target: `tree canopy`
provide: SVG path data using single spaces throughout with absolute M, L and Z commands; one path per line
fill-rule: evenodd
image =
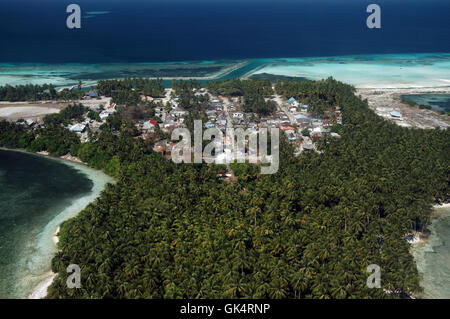
M 135 139 L 123 127 L 118 135 L 106 129 L 78 148 L 77 154 L 82 160 L 115 176 L 118 182 L 108 185 L 99 198 L 74 218 L 63 223 L 60 232 L 59 250 L 52 262 L 52 269 L 57 275 L 48 291 L 50 298 L 392 298 L 404 293 L 420 292 L 418 271 L 403 235 L 415 230 L 423 230 L 430 220 L 432 203 L 449 201 L 450 131 L 440 129 L 428 130 L 405 128 L 378 117 L 368 106 L 367 102 L 355 96 L 353 87 L 330 79 L 315 82 L 281 82 L 277 84 L 277 93 L 289 96 L 318 98 L 331 106 L 341 106 L 343 117 L 340 139 L 328 139 L 319 143 L 320 153 L 308 152 L 294 158 L 292 146 L 282 139 L 280 147 L 280 169 L 276 175 L 261 175 L 248 164 L 241 167 L 232 165 L 239 179 L 237 183 L 225 183 L 217 176 L 215 167 L 204 164 L 175 164 L 152 151 L 141 139 Z M 19 125 L 0 122 L 0 143 L 15 147 L 27 131 Z M 366 286 L 367 268 L 371 263 L 381 266 L 382 289 L 370 289 Z M 68 264 L 78 264 L 81 268 L 81 289 L 67 289 Z

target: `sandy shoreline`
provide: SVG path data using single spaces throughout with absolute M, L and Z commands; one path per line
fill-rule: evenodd
M 41 276 L 43 277 L 42 281 L 38 284 L 31 294 L 26 298 L 29 299 L 41 299 L 46 297 L 47 295 L 47 291 L 48 287 L 52 284 L 53 280 L 56 276 L 56 273 L 50 271 Z M 57 244 L 59 241 L 58 235 L 60 230 L 60 226 L 59 225 L 56 229 L 52 238 L 52 239 L 56 249 L 57 248 Z
M 433 296 L 435 293 L 442 294 L 442 291 L 437 290 L 433 278 L 440 275 L 435 273 L 435 269 L 430 269 L 426 256 L 426 253 L 435 252 L 435 247 L 441 240 L 440 235 L 442 234 L 436 232 L 435 223 L 441 218 L 448 218 L 450 211 L 450 203 L 447 203 L 439 205 L 433 205 L 433 213 L 430 225 L 427 225 L 425 232 L 417 232 L 413 233 L 413 237 L 408 239 L 407 240 L 410 245 L 410 253 L 413 257 L 417 268 L 422 278 L 420 284 L 425 291 L 412 297 L 417 299 L 430 298 L 434 298 L 437 296 Z M 423 278 L 426 277 L 427 281 Z
M 114 183 L 114 179 L 100 171 L 88 167 L 77 158 L 68 154 L 59 158 L 50 156 L 47 152 L 33 153 L 18 149 L 11 149 L 0 147 L 1 150 L 20 152 L 37 156 L 44 156 L 49 159 L 60 161 L 65 164 L 80 171 L 89 179 L 93 182 L 93 187 L 89 194 L 80 198 L 74 200 L 71 206 L 67 207 L 51 221 L 47 225 L 43 230 L 42 233 L 45 238 L 40 238 L 53 247 L 46 247 L 56 252 L 57 248 L 57 244 L 59 240 L 58 235 L 61 223 L 69 219 L 74 217 L 88 205 L 97 199 L 100 194 L 108 183 Z M 42 274 L 33 277 L 32 282 L 37 282 L 34 288 L 23 297 L 27 299 L 38 299 L 45 298 L 47 294 L 47 289 L 51 284 L 56 274 L 49 270 Z
M 84 206 L 71 216 L 67 216 L 57 226 L 51 237 L 53 245 L 57 250 L 57 245 L 59 241 L 59 236 L 58 238 L 61 223 L 66 220 L 75 217 L 81 211 L 89 204 L 97 199 L 104 187 L 108 182 L 113 182 L 112 178 L 104 174 L 100 171 L 92 169 L 87 166 L 78 158 L 69 154 L 54 159 L 60 160 L 72 167 L 74 167 L 86 174 L 86 176 L 94 182 L 94 185 L 91 192 L 93 194 L 90 196 L 86 196 L 90 198 L 84 202 Z M 56 274 L 50 271 L 44 275 L 44 278 L 28 296 L 27 299 L 41 299 L 47 297 L 47 288 L 51 285 Z M 102 186 L 98 189 L 101 183 L 88 171 L 96 172 L 105 176 L 107 180 Z
M 46 297 L 47 295 L 47 291 L 48 287 L 52 284 L 54 277 L 55 279 L 56 274 L 51 271 L 43 275 L 44 279 L 45 278 L 36 288 L 26 299 L 41 299 Z
M 363 99 L 367 99 L 370 108 L 378 115 L 386 119 L 391 120 L 400 126 L 407 127 L 413 127 L 425 129 L 433 129 L 437 127 L 446 128 L 450 127 L 450 116 L 431 110 L 410 106 L 401 102 L 401 96 L 409 94 L 450 94 L 450 87 L 431 87 L 429 88 L 361 88 L 357 89 L 356 95 L 360 95 Z M 402 115 L 402 119 L 393 119 L 390 115 L 390 111 L 397 111 Z

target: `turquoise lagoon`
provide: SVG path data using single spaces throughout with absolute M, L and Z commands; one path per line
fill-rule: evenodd
M 450 94 L 406 94 L 401 97 L 416 103 L 418 105 L 429 105 L 434 111 L 450 112 Z
M 423 53 L 421 54 L 390 54 L 325 57 L 260 59 L 209 61 L 197 61 L 154 63 L 56 64 L 5 63 L 0 64 L 0 85 L 10 84 L 15 85 L 30 83 L 34 84 L 53 83 L 56 87 L 77 85 L 80 80 L 85 84 L 95 85 L 95 81 L 103 79 L 134 77 L 189 78 L 199 78 L 204 83 L 210 80 L 225 80 L 246 77 L 259 74 L 269 74 L 318 80 L 332 76 L 336 79 L 362 88 L 366 87 L 381 88 L 440 87 L 450 88 L 450 53 Z M 167 80 L 165 84 L 170 88 L 171 81 Z
M 349 83 L 361 88 L 386 88 L 439 87 L 450 88 L 450 53 L 432 53 L 430 54 L 393 54 L 354 56 L 277 59 L 256 70 L 253 74 L 259 74 L 264 73 L 295 77 L 301 77 L 315 80 L 319 80 L 331 76 L 338 80 Z
M 193 62 L 142 63 L 111 63 L 89 64 L 78 64 L 73 63 L 63 64 L 47 64 L 41 63 L 37 64 L 27 63 L 0 63 L 0 85 L 12 85 L 35 84 L 41 85 L 47 83 L 60 87 L 78 85 L 79 81 L 83 81 L 83 86 L 90 85 L 95 86 L 95 81 L 109 79 L 139 77 L 160 78 L 215 78 L 241 77 L 245 72 L 255 69 L 255 62 L 233 61 L 195 61 Z M 168 80 L 164 84 L 169 88 L 172 82 Z

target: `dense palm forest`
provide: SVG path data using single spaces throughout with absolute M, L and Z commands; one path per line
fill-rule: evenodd
M 141 101 L 140 94 L 153 97 L 164 97 L 165 94 L 164 89 L 163 80 L 159 79 L 133 78 L 126 78 L 119 80 L 104 80 L 98 81 L 97 90 L 100 95 L 104 95 L 112 97 L 112 102 L 119 104 L 136 105 Z
M 291 81 L 285 82 L 279 81 L 275 84 L 275 88 L 278 93 L 283 95 L 286 97 L 294 97 L 300 102 L 309 106 L 308 111 L 321 116 L 325 111 L 338 106 L 339 92 L 343 84 L 337 84 L 330 79 L 328 81 L 324 81 L 319 88 L 316 83 L 311 81 L 305 81 L 297 82 Z
M 230 97 L 242 97 L 243 103 L 243 112 L 256 113 L 259 115 L 266 116 L 271 114 L 276 111 L 276 103 L 270 100 L 264 100 L 274 94 L 271 82 L 267 80 L 260 80 L 256 79 L 246 80 L 240 80 L 236 79 L 220 82 L 215 81 L 211 82 L 208 82 L 207 87 L 208 91 L 216 95 L 222 95 Z
M 108 186 L 99 198 L 76 217 L 64 223 L 60 232 L 59 251 L 52 261 L 52 270 L 58 274 L 49 290 L 49 298 L 379 298 L 393 298 L 405 293 L 420 292 L 419 276 L 404 235 L 414 230 L 422 230 L 429 223 L 432 203 L 449 200 L 450 130 L 425 130 L 402 128 L 375 115 L 364 101 L 355 96 L 353 87 L 329 79 L 315 82 L 279 82 L 276 87 L 277 93 L 315 101 L 318 105 L 341 106 L 344 126 L 340 128 L 341 139 L 323 139 L 320 144 L 321 153 L 306 152 L 295 158 L 290 145 L 282 140 L 279 173 L 272 175 L 258 175 L 259 169 L 232 165 L 239 178 L 236 183 L 225 183 L 217 177 L 215 166 L 181 164 L 177 165 L 152 152 L 150 146 L 132 136 L 126 125 L 122 125 L 120 134 L 114 134 L 109 126 L 76 151 L 82 160 L 115 176 L 118 183 Z M 382 289 L 370 289 L 366 287 L 368 264 L 381 265 Z M 82 289 L 67 289 L 68 264 L 78 264 L 81 268 Z M 0 127 L 0 142 L 24 134 L 14 125 Z
M 65 89 L 61 91 L 57 92 L 54 86 L 50 84 L 36 85 L 29 84 L 27 85 L 22 85 L 14 86 L 8 85 L 4 86 L 0 86 L 0 101 L 31 101 L 54 100 L 60 100 L 67 101 L 72 100 L 79 99 L 84 96 L 85 92 L 81 90 L 81 84 L 79 85 L 78 90 L 73 90 Z

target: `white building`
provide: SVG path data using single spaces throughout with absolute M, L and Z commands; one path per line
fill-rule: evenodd
M 234 118 L 242 119 L 244 115 L 242 112 L 233 112 L 232 115 L 233 119 Z
M 71 125 L 69 126 L 69 130 L 72 132 L 78 132 L 80 133 L 84 131 L 86 127 L 86 125 L 84 124 L 78 123 L 80 124 Z
M 100 113 L 99 116 L 101 120 L 104 120 L 109 117 L 110 113 L 104 111 Z

